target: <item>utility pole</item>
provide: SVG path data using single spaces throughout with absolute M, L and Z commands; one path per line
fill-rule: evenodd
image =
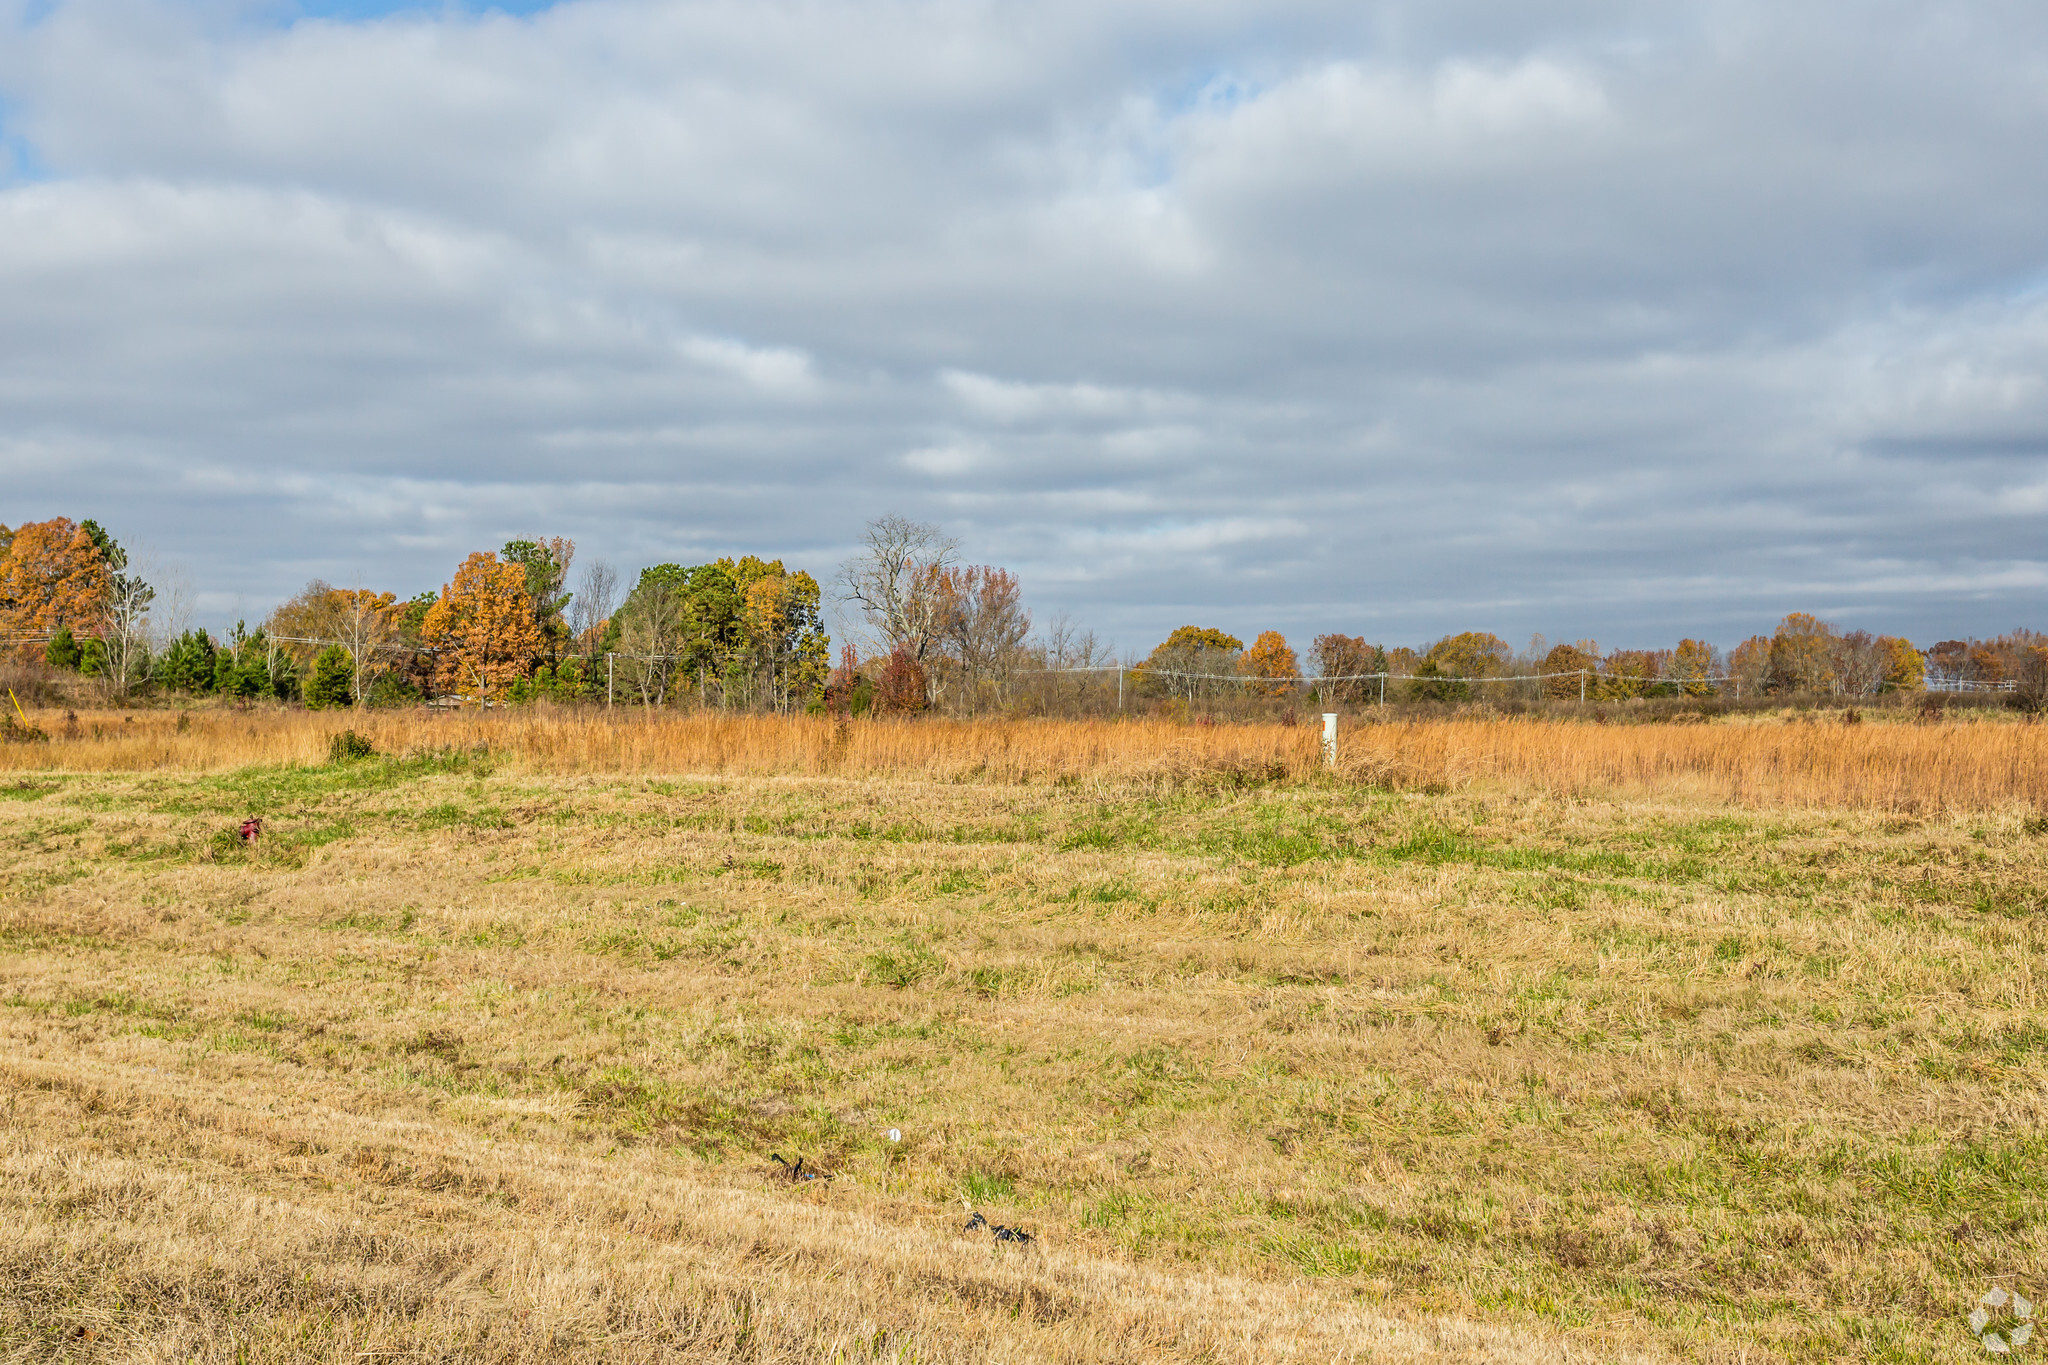
M 615 653 L 607 652 L 607 705 L 608 711 L 613 705 L 613 676 Z
M 1586 701 L 1587 679 L 1587 672 L 1583 667 L 1580 671 L 1581 684 L 1580 695 L 1580 700 L 1582 704 Z

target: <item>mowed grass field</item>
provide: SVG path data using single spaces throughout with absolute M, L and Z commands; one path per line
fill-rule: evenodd
M 25 1360 L 1111 1361 L 1979 1359 L 1964 1316 L 1988 1288 L 2048 1290 L 2048 1028 L 2038 980 L 2048 914 L 2048 825 L 2029 806 L 1911 811 L 1736 803 L 1694 790 L 1589 792 L 1478 782 L 1402 790 L 1272 764 L 1038 781 L 864 773 L 551 772 L 469 747 L 363 760 L 104 771 L 61 742 L 0 780 L 0 1356 Z M 961 1231 L 968 1206 L 1038 1236 L 1024 1247 Z M 770 1152 L 834 1173 L 832 1182 L 783 1182 Z M 249 815 L 266 821 L 253 850 L 228 833 Z

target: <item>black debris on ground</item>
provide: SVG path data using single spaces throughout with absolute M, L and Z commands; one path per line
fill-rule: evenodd
M 793 1164 L 777 1153 L 771 1153 L 769 1159 L 784 1168 L 790 1183 L 823 1180 L 830 1181 L 833 1177 L 829 1174 L 815 1169 L 805 1170 L 805 1158 L 800 1155 Z
M 1033 1243 L 1036 1239 L 1034 1235 L 1022 1229 L 998 1224 L 991 1224 L 980 1212 L 974 1212 L 962 1231 L 990 1230 L 996 1242 L 1007 1242 L 1021 1244 Z

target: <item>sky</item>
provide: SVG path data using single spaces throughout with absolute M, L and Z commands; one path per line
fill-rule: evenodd
M 811 3 L 804 0 L 586 0 L 495 6 L 352 0 L 0 0 L 0 521 L 95 516 L 165 579 L 200 625 L 255 619 L 311 578 L 412 594 L 445 584 L 468 551 L 557 534 L 621 570 L 755 552 L 830 579 L 869 518 L 892 511 L 944 527 L 968 559 L 1014 569 L 1041 624 L 1059 615 L 1140 651 L 1181 623 L 1422 643 L 1460 629 L 1654 648 L 1691 635 L 1730 645 L 1795 610 L 1924 642 L 2048 621 L 2048 6 L 2011 3 L 1084 0 Z

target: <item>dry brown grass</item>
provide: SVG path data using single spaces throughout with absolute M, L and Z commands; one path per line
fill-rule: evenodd
M 1338 772 L 1322 769 L 1319 732 L 1296 725 L 1190 726 L 1167 721 L 906 722 L 535 709 L 504 714 L 395 712 L 313 714 L 265 709 L 31 714 L 53 743 L 0 745 L 0 770 L 125 771 L 221 771 L 258 764 L 324 763 L 332 736 L 347 727 L 363 732 L 383 754 L 487 751 L 501 768 L 552 774 L 864 775 L 953 782 L 1247 785 L 1273 781 L 1347 781 L 1394 790 L 1448 791 L 1482 786 L 1565 795 L 1655 791 L 1756 805 L 1824 806 L 1909 812 L 2048 809 L 2048 726 L 2004 717 L 1846 724 L 1836 715 L 1805 713 L 1689 724 L 1608 724 L 1491 718 L 1347 722 Z
M 1086 727 L 1094 765 L 1053 767 L 1052 728 L 905 727 L 697 721 L 611 728 L 575 718 L 368 718 L 385 758 L 330 766 L 321 717 L 139 714 L 67 740 L 0 751 L 47 765 L 0 781 L 0 1359 L 154 1360 L 1112 1361 L 1693 1359 L 1962 1361 L 1977 1352 L 1960 1319 L 1984 1287 L 2048 1285 L 2048 1041 L 2038 964 L 2048 943 L 2048 829 L 2023 809 L 1918 813 L 1730 805 L 1787 789 L 1713 786 L 1711 766 L 1602 770 L 1633 793 L 1552 795 L 1538 779 L 1454 764 L 1454 721 L 1358 738 L 1434 746 L 1438 791 L 1375 789 L 1286 765 L 1300 732 Z M 1998 745 L 2030 727 L 1667 728 L 1672 744 L 1723 728 L 1733 755 L 1791 754 L 1804 734 Z M 961 1198 L 1041 1235 L 1024 1250 L 961 1234 Z M 841 1176 L 826 1189 L 776 1181 L 767 1152 L 802 1153 Z M 1526 726 L 1529 746 L 1585 734 L 1626 753 L 1627 731 Z M 656 773 L 590 772 L 605 745 Z M 248 814 L 267 822 L 253 851 L 229 833 Z

